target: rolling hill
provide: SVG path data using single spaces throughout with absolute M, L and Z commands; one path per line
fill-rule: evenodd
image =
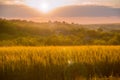
M 10 20 L 0 19 L 0 46 L 34 46 L 51 45 L 87 45 L 120 45 L 120 24 L 106 24 L 88 25 L 83 25 L 73 24 L 69 24 L 65 22 L 53 22 L 41 23 L 37 23 L 29 21 L 30 22 L 23 20 L 24 21 L 18 20 Z

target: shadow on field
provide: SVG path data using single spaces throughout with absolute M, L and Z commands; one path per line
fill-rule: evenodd
M 79 63 L 75 63 L 66 65 L 53 65 L 55 64 L 47 65 L 45 66 L 41 64 L 42 65 L 38 64 L 35 64 L 28 68 L 25 66 L 23 67 L 22 65 L 21 69 L 14 68 L 14 70 L 12 70 L 12 67 L 10 67 L 4 66 L 4 71 L 1 70 L 0 73 L 0 79 L 3 80 L 94 80 L 92 79 L 96 80 L 100 80 L 98 79 L 103 80 L 101 79 L 106 80 L 120 80 L 116 78 L 113 77 L 120 77 L 120 71 L 119 66 L 120 68 L 120 63 L 118 62 L 113 63 L 103 62 L 99 62 L 98 64 L 98 62 L 94 64 L 82 63 L 83 64 Z

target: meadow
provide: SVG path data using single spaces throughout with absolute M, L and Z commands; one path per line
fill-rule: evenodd
M 3 80 L 120 80 L 120 46 L 54 46 L 28 47 L 24 47 L 20 46 L 22 47 L 0 47 L 0 79 Z

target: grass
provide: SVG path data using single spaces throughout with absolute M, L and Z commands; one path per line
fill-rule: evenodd
M 47 46 L 45 47 L 1 47 L 0 50 L 0 79 L 3 80 L 92 80 L 108 80 L 106 79 L 113 80 L 120 80 L 120 46 Z

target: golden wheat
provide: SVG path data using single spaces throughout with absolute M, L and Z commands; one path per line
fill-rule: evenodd
M 95 76 L 100 77 L 108 77 L 112 76 L 119 77 L 120 75 L 120 46 L 68 46 L 70 47 L 64 46 L 50 46 L 48 47 L 1 47 L 0 50 L 0 76 L 2 80 L 11 80 L 35 80 L 74 80 L 77 78 L 82 77 L 80 76 L 85 77 L 88 79 Z M 16 75 L 16 79 L 15 77 Z

